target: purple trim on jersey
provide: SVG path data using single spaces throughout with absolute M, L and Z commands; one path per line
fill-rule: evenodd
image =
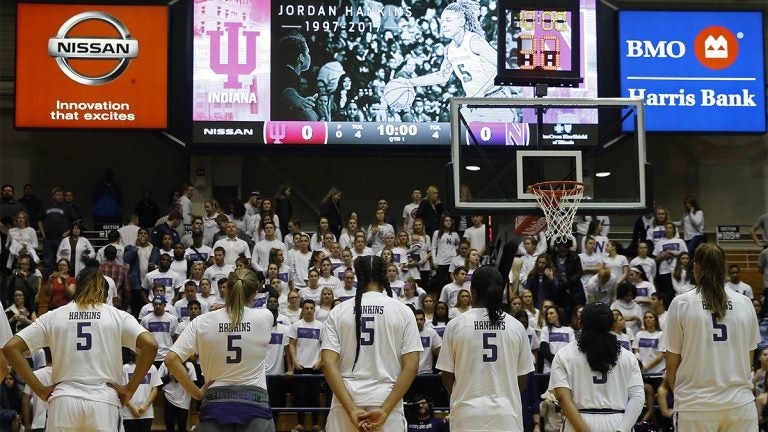
M 142 379 L 140 383 L 141 384 L 150 384 L 151 382 L 151 374 L 149 373 L 147 373 Z M 129 380 L 133 378 L 134 373 L 132 372 L 128 374 Z
M 211 420 L 221 425 L 233 424 L 246 425 L 255 417 L 266 419 L 272 419 L 272 410 L 268 407 L 264 407 L 242 402 L 236 402 L 229 400 L 224 400 L 220 402 L 211 402 L 202 407 L 199 416 L 200 420 Z
M 431 338 L 428 336 L 422 336 L 424 337 L 420 337 L 422 345 L 423 348 L 427 348 L 431 346 Z
M 662 250 L 665 251 L 679 251 L 680 249 L 680 244 L 676 242 L 672 243 L 667 243 L 662 245 Z
M 309 339 L 313 339 L 320 340 L 320 329 L 310 328 L 303 328 L 299 327 L 297 330 L 297 338 Z
M 283 334 L 281 333 L 271 333 L 271 338 L 269 344 L 282 345 L 283 339 Z
M 659 340 L 658 339 L 640 338 L 638 341 L 638 347 L 643 348 L 658 348 L 658 344 Z
M 152 279 L 153 285 L 160 284 L 161 284 L 166 287 L 171 287 L 173 283 L 173 279 L 171 278 L 163 277 L 160 277 Z
M 647 297 L 648 295 L 648 288 L 636 288 L 637 294 L 637 296 L 642 297 Z
M 286 283 L 290 282 L 289 281 L 289 274 L 287 273 L 278 273 L 278 278 L 282 281 Z
M 570 334 L 568 333 L 563 333 L 555 332 L 549 334 L 549 342 L 560 342 L 569 343 L 570 341 Z
M 631 351 L 631 346 L 629 341 L 621 340 L 619 340 L 619 345 L 624 348 Z
M 435 327 L 434 329 L 438 335 L 442 338 L 444 334 L 445 330 L 445 327 Z
M 171 324 L 170 322 L 148 322 L 148 330 L 151 332 L 158 332 L 169 333 Z
M 182 318 L 187 317 L 189 316 L 188 311 L 188 307 L 182 307 L 178 310 L 180 310 L 180 317 Z

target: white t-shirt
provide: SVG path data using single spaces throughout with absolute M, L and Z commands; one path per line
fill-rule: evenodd
M 625 349 L 620 349 L 620 353 L 616 364 L 605 374 L 591 370 L 585 353 L 580 351 L 576 342 L 572 342 L 558 352 L 553 360 L 549 386 L 550 389 L 563 388 L 571 389 L 572 399 L 577 409 L 601 409 L 624 410 L 629 399 L 629 389 L 633 387 L 643 387 L 642 375 L 637 360 L 631 352 Z
M 178 321 L 177 317 L 166 312 L 162 316 L 158 316 L 151 312 L 141 320 L 141 325 L 149 331 L 155 338 L 158 344 L 158 348 L 155 361 L 160 361 L 164 360 L 167 353 L 173 344 L 173 339 Z
M 725 287 L 746 296 L 750 299 L 754 299 L 753 291 L 751 286 L 741 281 L 737 284 L 733 284 L 733 283 L 729 281 L 725 283 Z
M 630 267 L 641 267 L 644 271 L 649 281 L 653 281 L 656 275 L 657 267 L 656 263 L 654 259 L 650 257 L 640 258 L 642 257 L 634 257 L 630 262 Z
M 225 256 L 224 260 L 225 264 L 234 266 L 238 257 L 242 254 L 249 259 L 251 258 L 251 250 L 249 247 L 247 242 L 237 237 L 233 239 L 227 237 L 220 239 L 212 246 L 214 250 L 218 247 L 223 247 L 225 251 Z
M 650 308 L 649 303 L 651 299 L 651 295 L 656 292 L 654 285 L 647 281 L 642 281 L 635 286 L 636 290 L 635 302 L 639 303 L 643 313 L 647 312 Z
M 401 358 L 404 354 L 422 351 L 422 346 L 413 312 L 397 300 L 389 297 L 385 293 L 367 292 L 362 295 L 361 304 L 361 327 L 359 356 L 355 365 L 355 356 L 357 344 L 357 335 L 353 301 L 342 303 L 332 310 L 327 321 L 322 349 L 339 353 L 339 370 L 351 397 L 357 406 L 380 406 L 389 394 L 402 370 Z M 340 404 L 334 395 L 331 405 L 331 410 Z
M 667 239 L 666 238 L 657 242 L 653 252 L 653 256 L 659 256 L 664 251 L 672 253 L 673 255 L 659 262 L 658 267 L 658 274 L 669 274 L 674 270 L 677 260 L 677 255 L 682 252 L 687 252 L 687 248 L 685 242 L 679 238 Z
M 460 431 L 523 431 L 523 425 L 521 399 L 516 377 L 526 375 L 534 370 L 533 358 L 526 330 L 519 322 L 504 312 L 501 323 L 494 325 L 489 322 L 486 308 L 475 308 L 449 322 L 443 338 L 443 344 L 436 368 L 456 375 L 451 398 L 451 428 Z
M 202 261 L 206 264 L 213 255 L 213 250 L 210 246 L 203 245 L 199 247 L 190 246 L 186 249 L 184 257 L 190 263 L 197 261 Z
M 584 286 L 584 290 L 588 302 L 601 302 L 607 304 L 611 304 L 616 295 L 617 283 L 617 278 L 612 273 L 609 279 L 605 284 L 601 284 L 598 273 L 590 277 L 588 281 Z M 590 299 L 594 297 L 594 301 Z
M 727 310 L 724 318 L 716 322 L 709 308 L 705 308 L 700 293 L 691 290 L 674 298 L 669 307 L 665 333 L 667 351 L 681 355 L 681 362 L 677 371 L 675 387 L 675 411 L 709 411 L 730 409 L 753 403 L 754 399 L 750 378 L 751 362 L 750 351 L 755 350 L 761 339 L 757 317 L 751 302 L 746 296 L 727 290 Z
M 550 352 L 554 355 L 561 349 L 576 339 L 574 329 L 568 326 L 552 327 L 551 328 L 545 324 L 540 331 L 540 343 L 547 342 L 550 348 Z M 550 371 L 551 365 L 550 361 L 545 359 L 543 369 L 543 373 L 547 373 Z
M 272 249 L 279 249 L 283 251 L 284 255 L 287 254 L 287 247 L 283 242 L 277 239 L 271 241 L 264 239 L 255 244 L 253 252 L 253 260 L 257 262 L 260 268 L 267 269 L 269 264 L 269 255 Z
M 456 306 L 460 290 L 465 289 L 464 285 L 458 285 L 454 282 L 446 284 L 442 289 L 440 294 L 439 301 L 444 302 L 448 304 L 449 308 L 452 308 Z
M 451 259 L 457 255 L 457 250 L 460 240 L 459 236 L 456 232 L 444 233 L 440 236 L 439 231 L 435 231 L 432 237 L 432 242 L 431 246 L 432 250 L 432 255 L 435 265 L 450 265 Z
M 404 227 L 410 235 L 413 231 L 413 223 L 416 217 L 416 213 L 419 207 L 419 203 L 411 203 L 404 206 L 402 216 L 404 220 Z
M 186 329 L 171 348 L 182 359 L 187 359 L 198 352 L 201 369 L 207 381 L 215 380 L 211 387 L 231 385 L 240 385 L 257 386 L 266 390 L 265 359 L 274 318 L 271 311 L 264 309 L 254 309 L 246 307 L 243 311 L 241 322 L 232 330 L 231 319 L 226 308 L 206 313 L 192 320 Z
M 585 253 L 580 253 L 578 256 L 581 262 L 583 269 L 591 269 L 589 270 L 599 269 L 602 265 L 602 255 L 595 253 L 588 255 Z M 595 272 L 591 273 L 585 273 L 581 277 L 582 286 L 586 286 L 590 278 L 596 274 Z
M 421 374 L 433 373 L 434 355 L 434 350 L 441 348 L 442 344 L 442 339 L 433 328 L 425 326 L 423 330 L 418 333 L 422 344 L 423 350 L 420 354 L 419 361 L 419 366 L 418 373 Z
M 169 300 L 174 299 L 176 291 L 182 288 L 183 277 L 177 273 L 169 269 L 167 272 L 161 272 L 159 268 L 146 274 L 142 287 L 151 293 L 154 286 L 154 284 L 162 284 L 165 288 L 166 298 Z
M 181 385 L 179 382 L 172 378 L 171 381 L 164 385 L 163 388 L 164 395 L 167 401 L 176 407 L 188 410 L 191 403 L 191 397 Z M 197 375 L 194 367 L 191 362 L 185 362 L 184 365 L 187 371 L 188 376 L 192 381 L 197 380 Z M 163 376 L 170 374 L 165 364 L 162 364 L 158 371 L 158 375 Z
M 322 290 L 319 286 L 316 288 L 306 287 L 299 289 L 300 303 L 305 300 L 309 299 L 314 301 L 316 306 L 320 303 L 321 293 L 322 295 Z
M 470 248 L 479 251 L 479 252 L 484 251 L 486 243 L 486 227 L 483 223 L 478 229 L 473 226 L 469 227 L 465 230 L 463 237 L 470 241 Z
M 657 356 L 659 352 L 666 352 L 665 340 L 662 331 L 658 331 L 651 333 L 645 330 L 642 330 L 636 333 L 632 348 L 637 350 L 637 357 L 645 366 Z M 665 370 L 665 359 L 663 359 L 652 368 L 646 370 L 646 373 L 663 373 Z
M 48 403 L 42 400 L 33 392 L 28 384 L 23 389 L 24 394 L 31 396 L 31 402 L 33 411 L 31 425 L 32 429 L 44 429 L 46 425 L 47 417 Z M 47 366 L 34 371 L 34 374 L 43 386 L 48 386 L 54 384 L 51 377 L 52 373 L 52 366 Z
M 629 266 L 628 260 L 625 256 L 621 255 L 617 255 L 612 258 L 606 254 L 603 259 L 603 263 L 606 268 L 610 269 L 612 274 L 618 279 L 622 276 L 624 268 Z
M 626 302 L 618 299 L 610 305 L 610 309 L 620 311 L 625 319 L 632 316 L 637 318 L 633 321 L 627 321 L 627 326 L 633 333 L 637 333 L 640 330 L 644 313 L 641 306 L 634 301 Z
M 266 360 L 266 375 L 281 375 L 286 372 L 285 363 L 285 348 L 289 343 L 289 336 L 290 328 L 289 326 L 278 322 L 276 326 L 272 327 L 270 340 L 267 347 Z
M 296 363 L 305 368 L 311 368 L 320 360 L 321 341 L 321 332 L 324 324 L 316 320 L 308 323 L 304 318 L 292 323 L 288 338 L 296 340 Z
M 90 400 L 104 402 L 118 407 L 122 406 L 116 392 L 105 384 L 109 382 L 117 383 L 122 381 L 122 346 L 135 351 L 137 337 L 146 331 L 131 315 L 106 304 L 102 304 L 82 310 L 76 303 L 72 302 L 40 316 L 31 325 L 16 334 L 22 338 L 31 352 L 35 352 L 45 346 L 50 346 L 53 359 L 52 382 L 58 383 L 49 401 L 61 396 L 86 397 Z
M 229 274 L 234 271 L 234 266 L 228 265 L 226 264 L 220 267 L 215 264 L 207 268 L 204 273 L 203 277 L 210 281 L 212 295 L 219 296 L 218 282 L 220 279 L 224 279 L 228 278 Z
M 131 403 L 137 407 L 144 405 L 148 401 L 152 388 L 158 387 L 162 385 L 161 377 L 156 367 L 152 364 L 131 398 Z M 131 411 L 125 405 L 121 409 L 121 416 L 125 419 L 129 420 L 154 418 L 153 404 L 150 403 L 147 410 L 139 417 L 135 417 Z M 129 381 L 134 373 L 136 367 L 135 363 L 123 364 L 123 379 L 122 384 L 126 385 Z

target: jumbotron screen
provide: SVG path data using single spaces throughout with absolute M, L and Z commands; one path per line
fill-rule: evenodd
M 533 97 L 532 87 L 495 87 L 498 31 L 495 0 L 464 0 L 445 2 L 416 2 L 396 0 L 354 2 L 330 0 L 289 1 L 265 0 L 197 0 L 194 12 L 193 139 L 196 144 L 446 145 L 450 144 L 449 101 L 451 97 Z M 597 36 L 595 0 L 580 0 L 581 38 L 562 50 L 580 49 L 582 53 L 579 69 L 583 82 L 575 88 L 550 88 L 550 97 L 597 97 Z M 596 119 L 578 119 L 593 124 Z

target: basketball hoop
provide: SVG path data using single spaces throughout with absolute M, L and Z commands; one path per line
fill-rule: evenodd
M 557 242 L 568 240 L 573 240 L 572 227 L 575 215 L 583 196 L 585 184 L 573 181 L 550 181 L 537 183 L 530 187 L 530 192 L 535 195 L 539 207 L 543 210 L 547 223 L 545 235 L 547 239 Z

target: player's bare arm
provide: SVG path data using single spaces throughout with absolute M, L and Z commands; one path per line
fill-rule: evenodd
M 447 83 L 454 70 L 450 61 L 446 59 L 444 59 L 439 70 L 429 74 L 406 80 L 412 85 L 417 87 L 422 86 L 439 85 Z
M 44 386 L 33 372 L 23 353 L 29 350 L 25 341 L 18 336 L 13 336 L 2 349 L 2 351 L 7 361 L 25 382 L 29 385 L 31 390 L 42 400 L 47 402 L 49 397 L 55 388 L 55 384 L 50 386 Z
M 453 372 L 441 371 L 440 376 L 441 374 L 441 379 L 444 387 L 449 395 L 451 395 L 453 386 L 455 382 L 455 375 Z
M 527 375 L 518 375 L 517 377 L 518 387 L 521 391 L 525 389 L 527 387 L 528 377 Z
M 674 389 L 676 380 L 677 371 L 682 360 L 682 358 L 680 354 L 670 352 L 666 352 L 666 377 L 669 388 Z
M 326 380 L 334 395 L 345 410 L 351 422 L 355 425 L 360 425 L 362 421 L 361 416 L 366 412 L 355 405 L 349 393 L 346 386 L 343 381 L 338 365 L 339 359 L 339 353 L 324 348 L 321 352 L 321 361 L 323 365 L 323 372 Z
M 554 388 L 554 394 L 557 399 L 562 411 L 568 422 L 576 432 L 590 432 L 589 428 L 585 423 L 572 399 L 572 393 L 570 389 L 562 387 Z
M 116 390 L 122 403 L 127 404 L 146 375 L 152 365 L 156 355 L 158 347 L 156 339 L 148 332 L 143 332 L 137 337 L 136 344 L 136 350 L 135 371 L 128 383 L 124 386 L 114 383 L 108 383 L 106 384 Z
M 173 351 L 169 351 L 164 362 L 167 368 L 170 373 L 192 398 L 197 400 L 201 400 L 203 395 L 203 390 L 196 385 L 190 378 L 183 362 L 179 355 Z

